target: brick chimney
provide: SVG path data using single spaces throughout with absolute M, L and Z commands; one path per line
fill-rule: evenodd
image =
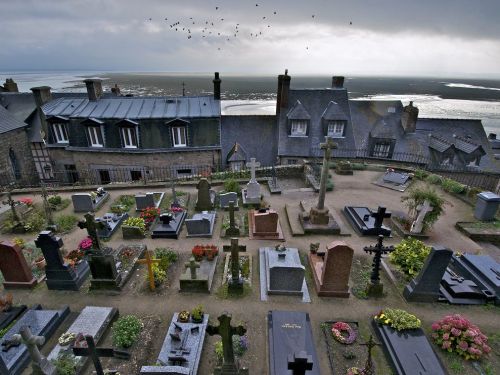
M 34 87 L 30 89 L 33 93 L 36 105 L 39 108 L 48 102 L 52 100 L 51 89 L 50 87 L 46 86 L 40 86 L 38 87 Z
M 343 88 L 344 82 L 344 76 L 333 76 L 332 79 L 332 88 Z
M 220 100 L 221 98 L 221 80 L 219 77 L 219 72 L 215 72 L 215 76 L 213 81 L 214 89 L 214 99 L 216 100 Z
M 284 75 L 278 75 L 278 85 L 277 92 L 276 111 L 276 115 L 279 116 L 281 105 L 281 101 L 282 87 L 283 79 Z
M 404 107 L 401 119 L 401 123 L 404 131 L 406 133 L 414 133 L 416 130 L 416 124 L 418 119 L 418 115 L 419 111 L 417 107 L 413 106 L 413 100 L 412 102 L 411 100 L 409 105 Z
M 19 92 L 17 84 L 12 78 L 7 78 L 5 84 L 3 85 L 4 89 L 8 92 Z
M 95 101 L 99 99 L 102 95 L 103 94 L 102 85 L 102 80 L 98 79 L 85 79 L 84 82 L 86 85 L 89 100 L 91 101 Z
M 289 93 L 291 78 L 288 74 L 288 70 L 286 68 L 285 73 L 285 74 L 282 78 L 282 82 L 280 100 L 280 108 L 287 108 L 288 104 Z

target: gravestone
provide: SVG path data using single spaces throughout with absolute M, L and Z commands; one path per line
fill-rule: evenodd
M 233 335 L 243 336 L 246 332 L 246 328 L 240 325 L 236 327 L 231 326 L 231 315 L 225 312 L 220 316 L 218 318 L 219 322 L 219 326 L 207 325 L 207 332 L 210 336 L 217 335 L 221 336 L 223 351 L 223 362 L 221 367 L 215 369 L 214 374 L 227 375 L 241 375 L 248 374 L 248 369 L 241 369 L 235 359 L 233 347 Z
M 29 327 L 31 332 L 35 336 L 43 336 L 47 342 L 70 312 L 69 307 L 65 307 L 60 310 L 45 310 L 39 305 L 32 309 L 30 309 L 20 318 L 15 323 L 0 340 L 0 345 L 3 349 L 0 352 L 0 374 L 20 375 L 25 367 L 30 363 L 30 355 L 27 346 L 24 344 L 17 345 L 11 341 L 20 333 L 24 327 Z
M 368 296 L 379 297 L 383 295 L 383 285 L 380 280 L 380 267 L 381 263 L 382 255 L 394 251 L 394 246 L 384 246 L 383 244 L 384 236 L 379 234 L 377 244 L 374 246 L 367 246 L 362 249 L 366 252 L 370 254 L 374 253 L 373 261 L 372 266 L 372 271 L 369 282 L 367 286 L 366 292 Z
M 202 213 L 198 213 L 194 214 L 192 218 L 185 220 L 187 231 L 188 232 L 187 237 L 206 237 L 211 238 L 213 233 L 216 215 L 216 211 L 203 211 Z
M 32 288 L 37 285 L 37 281 L 34 277 L 30 268 L 28 265 L 20 247 L 13 243 L 6 241 L 0 241 L 0 270 L 3 276 L 4 282 L 3 281 L 4 288 Z
M 404 185 L 408 181 L 410 177 L 409 174 L 405 173 L 392 171 L 389 171 L 384 174 L 383 179 L 384 182 L 389 183 L 396 185 Z
M 10 343 L 14 345 L 18 345 L 23 344 L 27 347 L 32 364 L 32 369 L 34 374 L 52 375 L 56 375 L 57 371 L 55 366 L 44 357 L 40 352 L 38 346 L 42 346 L 45 342 L 45 336 L 37 336 L 33 335 L 29 326 L 23 326 L 20 330 L 20 334 L 16 334 L 12 336 Z
M 277 246 L 274 248 L 267 247 L 259 249 L 261 296 L 261 301 L 267 301 L 267 295 L 296 295 L 302 297 L 302 302 L 310 302 L 310 298 L 305 279 L 305 268 L 301 263 L 298 249 L 294 248 L 287 248 L 284 246 Z
M 306 372 L 313 370 L 313 363 L 312 356 L 308 355 L 305 351 L 301 351 L 301 352 L 288 355 L 288 370 L 292 370 L 292 375 L 306 375 Z
M 195 207 L 196 211 L 210 211 L 214 209 L 215 197 L 216 196 L 214 191 L 210 189 L 211 185 L 206 178 L 202 178 L 197 185 L 198 195 L 196 205 Z
M 83 260 L 78 264 L 73 267 L 65 263 L 60 250 L 63 246 L 63 242 L 61 238 L 55 236 L 51 231 L 41 231 L 35 241 L 35 245 L 42 250 L 46 263 L 45 271 L 47 288 L 51 290 L 73 290 L 78 291 L 88 276 L 89 272 L 89 266 L 86 260 Z
M 225 232 L 225 236 L 230 237 L 239 237 L 240 235 L 240 228 L 236 225 L 235 220 L 235 214 L 234 216 L 235 209 L 234 202 L 230 201 L 228 205 L 229 206 L 228 210 L 229 214 L 229 228 L 227 228 Z
M 238 194 L 235 192 L 226 192 L 228 193 L 223 193 L 219 194 L 219 199 L 220 207 L 223 209 L 228 209 L 229 207 L 229 203 L 233 201 L 235 209 L 238 210 Z
M 194 257 L 190 258 L 189 262 L 185 263 L 185 272 L 181 275 L 179 280 L 181 292 L 194 292 L 209 293 L 211 288 L 218 259 L 218 255 L 213 258 L 215 259 L 209 260 L 205 257 L 199 262 L 195 261 Z
M 85 335 L 85 336 L 80 333 L 75 340 L 75 344 L 72 349 L 73 353 L 76 357 L 87 357 L 91 358 L 95 369 L 96 375 L 109 375 L 110 371 L 106 371 L 104 370 L 100 361 L 100 357 L 113 357 L 123 359 L 130 359 L 130 353 L 124 350 L 119 350 L 112 348 L 97 348 L 92 335 Z
M 154 238 L 173 238 L 177 239 L 182 229 L 182 224 L 184 223 L 187 213 L 184 209 L 183 211 L 161 214 L 158 220 L 153 224 L 151 232 L 152 232 L 151 237 Z
M 410 231 L 411 234 L 418 234 L 422 233 L 424 224 L 423 225 L 425 217 L 428 213 L 433 211 L 433 208 L 428 200 L 425 200 L 422 206 L 417 207 L 418 214 L 416 220 L 412 223 Z
M 84 336 L 91 336 L 97 344 L 113 320 L 118 314 L 117 308 L 107 307 L 86 306 L 80 313 L 76 319 L 67 330 L 66 333 L 71 333 L 76 335 L 81 334 Z M 68 346 L 64 347 L 57 343 L 48 356 L 48 360 L 55 360 L 61 353 L 67 353 Z M 74 359 L 78 374 L 87 362 L 89 358 L 84 356 L 76 356 L 70 354 Z
M 139 374 L 157 375 L 176 374 L 182 374 L 193 375 L 197 374 L 207 327 L 209 315 L 204 313 L 202 323 L 186 322 L 179 322 L 178 317 L 179 313 L 174 313 L 173 317 L 164 340 L 158 357 L 156 366 L 142 366 Z
M 271 209 L 263 209 L 256 211 L 251 209 L 248 213 L 249 225 L 249 235 L 250 239 L 257 239 L 261 240 L 265 239 L 280 240 L 284 240 L 283 234 L 279 220 L 279 217 L 277 212 Z
M 135 195 L 136 207 L 136 211 L 141 211 L 147 208 L 151 207 L 158 208 L 160 205 L 164 197 L 165 193 L 161 192 L 148 192 L 145 194 L 139 194 Z
M 324 257 L 317 254 L 309 253 L 309 262 L 312 272 L 315 286 L 318 296 L 340 297 L 347 298 L 350 296 L 349 287 L 349 280 L 354 250 L 345 243 L 341 241 L 334 241 L 328 245 L 326 253 Z
M 118 272 L 116 263 L 117 263 L 113 253 L 111 251 L 107 252 L 103 252 L 96 254 L 89 254 L 88 259 L 91 275 L 92 275 L 90 288 L 91 290 L 98 289 L 104 289 L 119 290 L 122 283 L 122 274 Z
M 490 295 L 487 290 L 482 290 L 480 286 L 473 281 L 465 278 L 456 273 L 449 268 L 447 268 L 441 281 L 440 290 L 441 297 L 440 300 L 448 302 L 452 304 L 457 304 L 478 305 L 487 303 L 489 301 L 494 300 L 494 295 Z
M 383 221 L 384 218 L 388 218 L 392 215 L 385 211 L 386 207 L 379 207 L 377 211 L 375 212 L 366 207 L 345 206 L 343 211 L 348 220 L 351 225 L 359 234 L 376 236 L 380 235 L 389 236 L 391 235 L 391 229 L 384 226 Z
M 270 311 L 267 317 L 268 325 L 269 375 L 277 375 L 290 374 L 288 365 L 290 355 L 296 355 L 302 352 L 306 352 L 310 357 L 308 362 L 312 362 L 312 369 L 307 371 L 306 375 L 320 375 L 319 363 L 313 339 L 310 319 L 308 313 L 293 311 Z
M 239 259 L 239 252 L 246 252 L 246 245 L 239 245 L 238 238 L 231 238 L 231 246 L 223 246 L 223 252 L 231 252 L 230 259 L 231 278 L 228 283 L 228 286 L 231 291 L 240 292 L 243 290 L 244 282 L 241 276 L 240 264 Z
M 260 166 L 260 162 L 256 162 L 256 158 L 251 158 L 250 161 L 245 166 L 250 168 L 251 176 L 250 181 L 247 183 L 246 188 L 242 190 L 242 199 L 244 205 L 256 205 L 260 204 L 261 199 L 260 184 L 256 181 L 255 168 Z
M 84 215 L 84 220 L 79 221 L 77 225 L 81 229 L 86 229 L 88 236 L 92 241 L 92 248 L 88 251 L 98 253 L 102 251 L 102 249 L 99 237 L 98 232 L 106 227 L 104 223 L 96 221 L 92 213 L 89 212 Z
M 405 287 L 403 294 L 406 300 L 416 302 L 437 302 L 440 296 L 440 284 L 447 267 L 453 254 L 452 250 L 440 247 L 434 247 L 428 256 L 423 267 L 418 276 Z
M 109 238 L 113 235 L 123 222 L 125 220 L 129 217 L 128 213 L 118 214 L 110 213 L 106 213 L 101 217 L 95 219 L 96 222 L 104 224 L 104 226 L 98 229 L 97 233 L 100 238 Z
M 108 192 L 102 192 L 101 194 L 97 194 L 95 200 L 93 199 L 91 194 L 87 193 L 76 193 L 72 195 L 72 200 L 75 213 L 82 212 L 95 212 L 108 200 L 110 196 Z

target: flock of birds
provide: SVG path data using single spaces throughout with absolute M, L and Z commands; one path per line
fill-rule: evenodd
M 277 18 L 278 12 L 274 11 L 266 15 L 261 15 L 259 21 L 259 28 L 250 32 L 246 29 L 241 27 L 239 23 L 232 23 L 221 17 L 216 17 L 209 19 L 196 20 L 192 16 L 182 21 L 175 19 L 175 22 L 169 24 L 169 29 L 173 32 L 183 34 L 189 40 L 199 37 L 212 40 L 230 42 L 238 38 L 247 37 L 254 39 L 263 37 L 273 24 L 273 20 Z M 214 10 L 220 14 L 221 8 L 217 5 Z M 316 15 L 312 14 L 310 19 L 315 20 Z M 163 22 L 169 22 L 169 18 L 165 17 Z M 154 18 L 149 18 L 145 21 L 152 22 Z M 305 46 L 305 50 L 309 50 L 309 46 Z M 257 2 L 254 7 L 260 7 Z M 352 20 L 348 23 L 352 27 Z M 218 47 L 219 52 L 223 47 Z

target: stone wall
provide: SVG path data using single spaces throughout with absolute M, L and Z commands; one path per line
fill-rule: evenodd
M 6 133 L 0 134 L 0 142 L 1 146 L 0 151 L 0 176 L 1 180 L 0 185 L 7 181 L 11 181 L 21 185 L 30 185 L 35 184 L 38 180 L 38 175 L 36 171 L 34 162 L 28 139 L 27 132 L 23 129 L 18 129 Z M 20 174 L 19 178 L 15 178 L 12 166 L 11 159 L 9 155 L 11 148 L 15 157 Z

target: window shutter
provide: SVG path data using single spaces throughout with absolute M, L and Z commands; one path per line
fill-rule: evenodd
M 328 135 L 328 131 L 329 121 L 324 119 L 322 119 L 322 127 L 323 133 L 325 137 Z
M 310 120 L 304 120 L 306 124 L 306 136 L 309 136 L 310 128 Z

